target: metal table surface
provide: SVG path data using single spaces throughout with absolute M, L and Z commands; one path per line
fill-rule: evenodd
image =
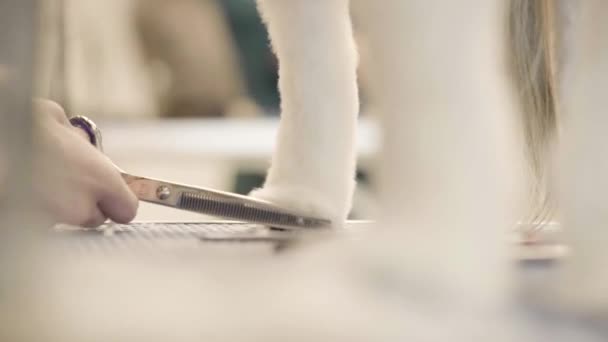
M 289 244 L 309 238 L 323 240 L 326 236 L 310 232 L 276 231 L 263 226 L 237 222 L 215 221 L 210 222 L 137 222 L 125 225 L 112 224 L 104 229 L 84 229 L 76 227 L 57 227 L 51 236 L 61 255 L 41 266 L 45 270 L 44 287 L 39 298 L 46 301 L 42 307 L 60 311 L 44 316 L 49 320 L 48 324 L 62 341 L 81 340 L 85 337 L 100 336 L 108 340 L 118 340 L 115 336 L 129 336 L 126 332 L 152 340 L 156 336 L 191 335 L 198 337 L 183 341 L 200 340 L 200 336 L 231 336 L 227 340 L 246 340 L 243 336 L 267 337 L 274 332 L 307 333 L 313 325 L 353 336 L 371 336 L 392 327 L 393 310 L 376 311 L 360 306 L 371 298 L 387 298 L 393 292 L 366 287 L 368 276 L 376 277 L 375 273 L 361 273 L 361 259 L 357 256 L 338 259 L 343 253 L 327 253 L 328 249 L 294 247 L 293 254 Z M 544 231 L 537 240 L 524 239 L 520 234 L 505 234 L 505 241 L 517 246 L 515 258 L 520 266 L 520 282 L 530 290 L 515 299 L 515 306 L 543 290 L 547 273 L 560 257 L 557 226 Z M 331 236 L 339 235 L 355 239 L 367 239 L 377 226 L 370 222 L 349 222 L 344 229 L 328 230 Z M 554 321 L 533 309 L 522 308 L 531 315 L 530 321 L 555 330 Z M 364 317 L 367 324 L 345 326 L 334 318 L 347 315 Z M 343 307 L 328 305 L 335 297 L 357 300 Z M 72 317 L 67 326 L 64 317 Z M 234 329 L 236 316 L 238 323 L 239 329 Z M 302 322 L 303 330 L 294 324 Z M 95 323 L 101 317 L 104 324 Z M 328 257 L 336 262 L 326 262 Z
M 260 225 L 229 221 L 207 221 L 205 222 L 136 222 L 128 224 L 108 224 L 96 229 L 86 229 L 78 227 L 64 226 L 56 227 L 53 239 L 69 249 L 76 249 L 82 252 L 93 251 L 116 252 L 144 249 L 150 251 L 181 251 L 203 249 L 211 244 L 227 244 L 236 249 L 241 248 L 245 245 L 266 245 L 276 249 L 280 249 L 294 242 L 312 238 L 322 238 L 323 234 L 340 234 L 355 239 L 362 233 L 373 229 L 374 223 L 370 221 L 349 221 L 344 229 L 324 232 L 291 231 L 277 230 Z M 568 255 L 568 249 L 559 241 L 559 226 L 549 225 L 532 239 L 516 232 L 507 233 L 507 239 L 514 247 L 515 259 L 526 263 L 552 262 Z

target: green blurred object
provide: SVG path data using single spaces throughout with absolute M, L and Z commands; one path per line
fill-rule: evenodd
M 265 176 L 263 173 L 255 172 L 249 172 L 239 171 L 236 176 L 235 181 L 233 192 L 240 194 L 246 195 L 255 189 L 263 186 L 265 180 Z
M 239 53 L 241 68 L 248 87 L 248 92 L 258 104 L 270 113 L 278 113 L 279 97 L 277 87 L 278 74 L 277 69 L 278 64 L 274 55 L 271 51 L 267 31 L 260 17 L 254 0 L 221 0 L 220 4 L 223 9 Z

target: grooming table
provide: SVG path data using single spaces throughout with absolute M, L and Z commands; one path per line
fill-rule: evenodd
M 187 253 L 203 251 L 211 245 L 226 245 L 231 249 L 235 243 L 241 246 L 233 251 L 254 246 L 274 249 L 282 248 L 285 244 L 294 240 L 296 233 L 270 229 L 264 226 L 246 223 L 226 221 L 210 221 L 208 222 L 137 222 L 129 224 L 109 224 L 96 229 L 88 229 L 70 226 L 59 226 L 55 228 L 57 235 L 53 236 L 54 240 L 68 249 L 74 248 L 83 253 L 96 252 L 106 253 L 143 252 L 156 252 Z
M 316 231 L 293 232 L 272 230 L 264 226 L 224 221 L 203 222 L 137 222 L 126 225 L 112 225 L 103 229 L 85 229 L 74 227 L 59 227 L 52 236 L 58 243 L 61 263 L 51 262 L 51 285 L 45 284 L 45 297 L 50 298 L 68 298 L 67 305 L 63 300 L 47 307 L 60 307 L 63 313 L 57 317 L 75 317 L 71 324 L 77 328 L 84 327 L 78 337 L 101 333 L 111 337 L 124 335 L 126 331 L 137 331 L 143 336 L 156 336 L 163 332 L 170 336 L 176 332 L 193 331 L 200 341 L 201 330 L 216 329 L 217 335 L 234 332 L 234 321 L 240 324 L 249 317 L 273 317 L 267 321 L 263 318 L 260 327 L 272 330 L 276 322 L 287 329 L 293 329 L 291 323 L 303 319 L 314 327 L 316 317 L 324 317 L 320 311 L 328 300 L 319 289 L 327 287 L 332 288 L 332 279 L 346 280 L 333 267 L 353 267 L 347 262 L 328 265 L 330 272 L 325 268 L 322 259 L 314 259 L 313 254 L 303 251 L 306 258 L 313 256 L 311 264 L 303 263 L 298 253 L 291 253 L 291 244 L 303 239 L 325 239 L 324 233 Z M 555 253 L 557 244 L 546 239 L 542 242 L 523 241 L 515 235 L 510 235 L 516 245 L 521 272 L 520 283 L 533 291 L 541 289 L 548 270 L 559 255 Z M 368 238 L 375 225 L 370 222 L 349 222 L 344 229 L 328 230 L 329 234 L 342 234 L 345 238 L 362 239 Z M 92 317 L 102 317 L 108 319 L 102 324 L 86 325 Z M 321 307 L 308 303 L 306 297 L 314 298 L 323 297 Z M 374 328 L 384 321 L 373 322 Z M 351 283 L 338 283 L 347 288 Z M 315 267 L 320 267 L 320 274 L 314 271 Z M 548 237 L 555 232 L 547 229 Z M 359 278 L 365 272 L 350 280 Z
M 70 226 L 56 226 L 54 239 L 70 249 L 75 246 L 80 252 L 95 251 L 111 253 L 141 250 L 182 252 L 204 250 L 211 246 L 224 245 L 235 251 L 253 246 L 262 247 L 275 251 L 283 249 L 292 243 L 315 239 L 321 239 L 328 234 L 338 234 L 354 239 L 373 226 L 372 221 L 349 221 L 345 229 L 322 232 L 314 231 L 288 231 L 269 228 L 261 225 L 229 221 L 209 221 L 205 222 L 136 222 L 129 224 L 109 224 L 97 229 L 88 229 Z M 552 224 L 547 226 L 532 239 L 523 237 L 521 233 L 513 232 L 509 235 L 509 241 L 514 247 L 516 260 L 527 263 L 540 263 L 556 261 L 568 255 L 568 250 L 559 240 L 559 225 Z

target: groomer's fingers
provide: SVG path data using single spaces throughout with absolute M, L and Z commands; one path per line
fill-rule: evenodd
M 80 225 L 84 227 L 90 228 L 94 228 L 99 226 L 103 224 L 107 219 L 106 215 L 97 207 L 95 207 L 95 208 L 89 215 L 89 216 L 86 221 L 81 223 Z
M 55 102 L 49 100 L 43 99 L 38 98 L 33 100 L 33 106 L 35 112 L 45 116 L 53 118 L 57 122 L 62 124 L 69 125 L 69 121 L 65 112 L 62 106 Z
M 101 191 L 101 198 L 99 203 L 99 207 L 103 213 L 113 221 L 119 223 L 129 223 L 136 215 L 139 201 L 133 192 L 129 188 L 117 170 L 110 163 L 106 163 L 111 166 L 103 171 L 106 173 L 103 178 L 104 180 Z
M 68 117 L 63 108 L 58 103 L 45 99 L 34 99 L 33 104 L 35 111 L 45 118 L 50 118 L 60 124 L 65 126 L 69 126 L 70 130 L 80 137 L 86 141 L 90 141 L 88 133 L 83 129 L 79 127 L 73 127 L 69 121 Z
M 71 131 L 72 131 L 77 135 L 84 139 L 85 139 L 85 141 L 90 143 L 90 138 L 88 134 L 83 128 L 79 127 L 71 127 Z

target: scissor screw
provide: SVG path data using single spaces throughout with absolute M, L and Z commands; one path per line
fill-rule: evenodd
M 168 186 L 162 185 L 158 187 L 156 193 L 158 199 L 162 200 L 166 200 L 171 194 L 170 188 Z

